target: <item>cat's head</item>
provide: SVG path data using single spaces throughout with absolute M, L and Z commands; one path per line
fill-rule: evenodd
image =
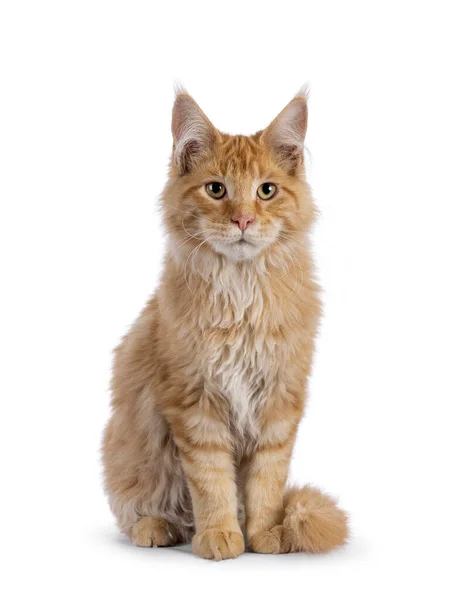
M 304 141 L 307 124 L 307 110 L 306 93 L 301 93 L 292 100 L 266 129 L 250 136 L 224 134 L 215 128 L 194 100 L 184 91 L 179 91 L 173 108 L 172 129 L 174 143 L 169 181 L 164 196 L 164 211 L 166 223 L 170 233 L 175 235 L 177 243 L 207 248 L 234 261 L 249 260 L 274 247 L 282 248 L 302 232 L 307 230 L 313 218 L 314 211 L 304 173 Z

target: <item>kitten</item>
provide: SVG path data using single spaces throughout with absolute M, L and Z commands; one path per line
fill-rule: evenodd
M 166 546 L 192 540 L 193 551 L 204 558 L 225 559 L 244 553 L 244 531 L 251 550 L 262 553 L 325 552 L 344 543 L 348 535 L 346 514 L 327 496 L 309 486 L 285 491 L 288 468 L 298 425 L 303 413 L 317 327 L 321 309 L 307 235 L 316 214 L 305 177 L 303 147 L 307 123 L 306 93 L 299 93 L 266 129 L 248 137 L 227 135 L 217 130 L 186 91 L 179 91 L 172 111 L 173 151 L 168 181 L 161 200 L 169 242 L 161 284 L 115 352 L 112 415 L 104 435 L 103 452 L 106 491 L 119 526 L 138 546 Z

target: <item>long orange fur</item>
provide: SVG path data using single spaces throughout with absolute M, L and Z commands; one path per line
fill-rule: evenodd
M 244 531 L 251 550 L 262 553 L 325 552 L 344 543 L 348 535 L 346 514 L 327 496 L 312 487 L 285 490 L 289 463 L 299 421 L 302 416 L 321 307 L 308 238 L 315 211 L 303 164 L 303 145 L 307 121 L 307 98 L 303 92 L 293 99 L 268 128 L 252 136 L 233 136 L 217 131 L 188 93 L 179 90 L 174 104 L 172 126 L 174 144 L 168 181 L 161 200 L 169 242 L 160 286 L 116 350 L 112 386 L 112 415 L 105 432 L 103 446 L 105 485 L 118 525 L 138 546 L 165 546 L 192 540 L 193 552 L 205 558 L 224 559 L 238 556 L 245 550 Z M 271 183 L 277 191 L 272 199 L 260 200 L 258 190 L 263 183 Z M 220 200 L 210 197 L 207 185 L 217 181 L 227 193 Z

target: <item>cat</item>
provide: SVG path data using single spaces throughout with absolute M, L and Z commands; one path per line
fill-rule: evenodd
M 224 134 L 215 128 L 191 96 L 183 88 L 177 91 L 172 117 L 173 148 L 168 179 L 162 198 L 163 217 L 169 240 L 160 286 L 116 350 L 112 383 L 112 415 L 104 433 L 102 450 L 105 488 L 119 527 L 137 546 L 166 546 L 192 541 L 193 553 L 208 559 L 234 558 L 244 552 L 246 539 L 249 549 L 257 553 L 325 552 L 345 543 L 348 536 L 347 516 L 328 495 L 308 486 L 286 489 L 288 469 L 299 421 L 302 417 L 321 307 L 309 245 L 309 231 L 316 213 L 305 175 L 304 145 L 307 123 L 307 92 L 301 91 L 266 129 L 250 136 Z

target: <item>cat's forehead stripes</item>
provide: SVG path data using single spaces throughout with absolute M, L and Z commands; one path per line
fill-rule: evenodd
M 261 162 L 261 147 L 254 138 L 241 135 L 231 136 L 225 135 L 221 144 L 217 147 L 217 161 L 220 169 L 224 175 L 228 175 L 235 176 L 244 174 L 253 178 L 260 177 L 262 165 Z

